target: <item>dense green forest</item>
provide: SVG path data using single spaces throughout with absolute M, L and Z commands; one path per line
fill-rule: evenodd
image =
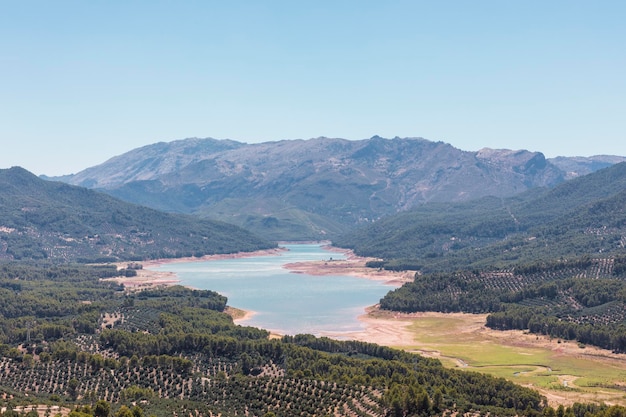
M 6 398 L 4 403 L 10 411 L 32 404 L 79 407 L 78 412 L 93 414 L 95 408 L 109 405 L 112 414 L 139 404 L 143 413 L 159 415 L 242 415 L 263 416 L 270 412 L 278 416 L 350 415 L 367 416 L 396 415 L 434 415 L 452 411 L 480 411 L 503 415 L 538 415 L 547 410 L 544 399 L 536 392 L 501 379 L 475 373 L 443 368 L 439 361 L 368 343 L 341 341 L 302 335 L 271 339 L 265 330 L 235 325 L 223 311 L 227 300 L 216 292 L 194 290 L 176 286 L 135 293 L 126 292 L 123 287 L 103 279 L 121 273 L 111 266 L 72 265 L 59 266 L 6 263 L 0 267 L 0 287 L 3 291 L 0 324 L 0 390 Z
M 383 219 L 333 241 L 335 245 L 352 249 L 359 255 L 383 258 L 377 266 L 392 269 L 420 270 L 426 273 L 478 268 L 511 267 L 517 264 L 597 254 L 624 254 L 626 230 L 626 163 L 621 163 L 586 176 L 569 181 L 551 190 L 533 190 L 509 199 L 502 199 L 490 197 L 466 203 L 452 204 L 426 204 L 416 209 Z
M 128 203 L 94 191 L 61 183 L 41 180 L 24 169 L 17 167 L 0 171 L 0 261 L 9 260 L 47 259 L 59 262 L 101 262 L 121 260 L 140 260 L 154 258 L 167 258 L 247 251 L 270 248 L 276 245 L 233 225 L 201 219 L 191 216 L 165 213 Z

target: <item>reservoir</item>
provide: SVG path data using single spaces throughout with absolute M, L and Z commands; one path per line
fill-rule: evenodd
M 292 244 L 283 246 L 287 249 L 274 255 L 218 260 L 166 264 L 150 269 L 175 272 L 183 285 L 199 289 L 213 290 L 228 297 L 228 305 L 256 313 L 252 317 L 238 323 L 265 329 L 282 334 L 310 333 L 319 336 L 329 332 L 353 332 L 363 329 L 357 317 L 364 313 L 365 307 L 376 304 L 386 293 L 394 288 L 379 281 L 349 276 L 317 276 L 291 272 L 282 266 L 289 263 L 308 261 L 327 261 L 345 259 L 343 254 L 327 250 L 321 244 Z

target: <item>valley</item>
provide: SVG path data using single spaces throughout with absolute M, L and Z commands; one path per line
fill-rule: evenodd
M 208 204 L 230 217 L 245 216 L 239 226 L 204 218 L 200 210 L 191 214 L 168 213 L 123 201 L 102 192 L 39 178 L 18 167 L 0 171 L 0 354 L 0 388 L 7 413 L 30 406 L 39 410 L 72 409 L 76 417 L 91 417 L 107 406 L 118 417 L 134 406 L 135 414 L 207 416 L 347 416 L 354 417 L 464 415 L 602 417 L 623 412 L 623 356 L 626 351 L 626 164 L 610 162 L 548 161 L 539 153 L 485 150 L 461 155 L 445 144 L 413 139 L 374 138 L 356 144 L 326 139 L 265 144 L 261 148 L 292 158 L 289 175 L 277 164 L 274 178 L 265 177 L 253 148 L 230 142 L 192 140 L 143 150 L 134 156 L 193 145 L 198 152 L 190 168 L 181 165 L 193 152 L 180 157 L 177 169 L 153 163 L 154 178 L 123 184 L 118 189 L 160 209 L 163 201 Z M 273 240 L 289 236 L 323 236 L 341 249 L 295 262 Z M 202 186 L 178 183 L 172 195 L 163 185 L 217 170 L 220 174 Z M 408 182 L 432 194 L 386 188 L 405 174 Z M 568 178 L 557 166 L 588 166 L 599 168 Z M 131 162 L 125 156 L 101 172 L 124 174 L 120 167 Z M 488 181 L 509 181 L 504 194 L 493 195 Z M 267 273 L 260 287 L 253 286 L 247 273 Z M 262 262 L 262 258 L 284 257 L 287 268 Z M 267 303 L 280 310 L 274 323 L 267 321 Z M 217 270 L 191 271 L 203 262 L 217 265 Z M 413 150 L 413 157 L 398 161 L 398 151 Z M 220 286 L 244 277 L 236 289 Z M 230 259 L 242 264 L 244 269 L 229 270 Z M 438 160 L 428 154 L 432 149 L 448 156 Z M 240 226 L 262 224 L 255 234 Z M 471 176 L 478 171 L 488 176 L 485 183 Z M 384 190 L 376 188 L 378 176 L 386 178 Z M 475 181 L 481 193 L 465 187 Z M 439 164 L 456 160 L 444 171 Z M 366 306 L 379 307 L 362 316 Z M 219 273 L 231 273 L 220 283 Z M 182 205 L 169 211 L 186 212 Z M 183 271 L 174 276 L 167 268 Z
M 0 417 L 626 417 L 626 24 L 626 1 L 449 1 L 52 1 L 3 1 L 0 16 L 1 107 L 0 144 Z

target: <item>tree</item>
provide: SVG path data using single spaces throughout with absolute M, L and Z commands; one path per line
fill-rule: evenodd
M 85 413 L 85 412 L 78 409 L 74 409 L 76 410 L 73 410 L 69 413 L 68 417 L 91 417 L 91 414 Z
M 69 380 L 68 385 L 68 392 L 70 396 L 74 399 L 76 399 L 78 392 L 77 394 L 77 389 L 79 385 L 79 381 L 75 378 L 73 378 Z
M 433 398 L 433 407 L 435 411 L 439 412 L 443 410 L 443 394 L 440 388 L 437 388 L 434 393 Z
M 116 411 L 115 417 L 135 417 L 131 409 L 124 405 L 123 404 L 117 412 Z
M 100 401 L 97 401 L 94 407 L 94 417 L 108 417 L 110 413 L 111 409 L 111 407 L 109 403 L 103 400 L 98 400 Z
M 28 368 L 32 368 L 34 365 L 34 358 L 32 354 L 24 354 L 22 359 L 24 366 Z
M 144 412 L 142 408 L 136 405 L 134 406 L 133 406 L 131 410 L 133 414 L 134 417 L 144 417 Z

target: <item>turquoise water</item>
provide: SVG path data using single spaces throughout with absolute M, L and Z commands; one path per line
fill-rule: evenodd
M 364 313 L 364 308 L 379 302 L 380 298 L 393 288 L 381 282 L 347 276 L 315 276 L 290 272 L 283 268 L 284 264 L 303 261 L 338 259 L 344 259 L 343 254 L 326 250 L 319 244 L 284 245 L 288 250 L 277 255 L 221 260 L 166 264 L 154 269 L 175 272 L 183 284 L 194 288 L 213 290 L 228 297 L 228 305 L 257 313 L 239 324 L 258 327 L 284 334 L 310 333 L 318 336 L 324 334 L 357 331 L 363 329 L 356 317 Z

